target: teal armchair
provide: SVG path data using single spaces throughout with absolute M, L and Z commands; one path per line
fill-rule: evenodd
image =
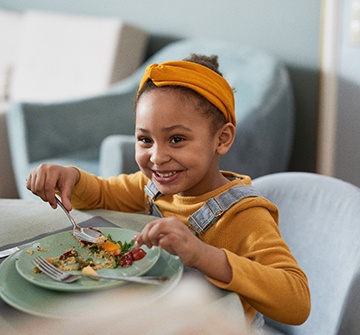
M 219 56 L 220 69 L 224 76 L 235 89 L 235 95 L 237 126 L 237 134 L 232 150 L 222 159 L 221 168 L 247 174 L 253 177 L 286 170 L 291 153 L 294 128 L 294 107 L 292 87 L 287 70 L 279 60 L 259 50 L 229 42 L 209 39 L 184 39 L 168 45 L 149 58 L 133 75 L 115 84 L 105 93 L 93 97 L 55 103 L 15 103 L 9 114 L 9 140 L 19 195 L 24 199 L 33 196 L 25 187 L 25 180 L 31 168 L 43 162 L 71 165 L 75 165 L 89 172 L 105 177 L 122 173 L 134 172 L 137 168 L 134 158 L 134 117 L 133 104 L 138 85 L 147 64 L 186 58 L 192 53 L 215 54 Z

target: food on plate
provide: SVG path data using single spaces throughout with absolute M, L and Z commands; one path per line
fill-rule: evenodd
M 132 256 L 134 261 L 136 261 L 142 259 L 144 256 L 145 258 L 146 253 L 143 249 L 139 248 L 135 248 L 137 249 L 134 249 L 130 252 Z
M 102 235 L 103 236 L 101 236 L 97 238 L 95 238 L 94 243 L 102 243 L 106 242 L 106 237 Z
M 128 267 L 132 265 L 134 261 L 138 261 L 146 256 L 146 252 L 140 248 L 134 248 L 134 239 L 129 242 L 125 241 L 114 241 L 109 233 L 105 242 L 97 244 L 85 243 L 77 238 L 76 239 L 79 243 L 79 248 L 72 247 L 68 249 L 62 254 L 56 257 L 49 257 L 45 259 L 63 271 L 95 271 L 104 268 L 113 269 L 119 266 Z M 35 273 L 40 271 L 34 269 Z
M 126 254 L 123 255 L 120 259 L 120 266 L 131 266 L 133 261 L 137 261 L 145 257 L 146 253 L 143 249 L 140 248 L 132 249 L 132 250 Z
M 105 250 L 106 253 L 111 254 L 109 255 L 117 256 L 121 254 L 121 249 L 120 245 L 109 240 L 106 240 L 106 241 L 97 245 L 98 247 L 99 248 Z
M 82 270 L 82 274 L 85 275 L 90 276 L 91 279 L 98 280 L 99 280 L 99 278 L 91 277 L 91 276 L 95 276 L 99 274 L 89 265 L 85 267 Z

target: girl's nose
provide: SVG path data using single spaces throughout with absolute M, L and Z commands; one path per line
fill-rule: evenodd
M 150 162 L 156 165 L 161 165 L 169 161 L 170 160 L 170 156 L 167 151 L 163 146 L 155 145 L 152 147 L 152 149 L 150 157 Z

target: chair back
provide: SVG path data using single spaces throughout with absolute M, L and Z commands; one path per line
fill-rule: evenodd
M 280 213 L 280 232 L 308 277 L 311 294 L 312 308 L 310 316 L 304 324 L 299 326 L 292 326 L 284 325 L 267 320 L 271 326 L 288 334 L 295 335 L 356 335 L 360 334 L 360 314 L 359 304 L 360 294 L 359 265 L 360 257 L 360 188 L 336 178 L 311 173 L 293 172 L 285 172 L 264 176 L 254 180 L 254 186 L 267 198 L 278 206 Z M 344 316 L 348 321 L 345 325 L 342 320 Z M 356 309 L 348 307 L 356 305 Z

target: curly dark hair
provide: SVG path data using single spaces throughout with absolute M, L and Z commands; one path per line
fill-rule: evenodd
M 223 113 L 214 105 L 199 93 L 189 88 L 183 86 L 173 85 L 158 87 L 149 79 L 138 94 L 136 98 L 135 109 L 138 101 L 141 96 L 146 92 L 151 91 L 155 89 L 162 90 L 176 90 L 180 95 L 182 100 L 190 101 L 195 104 L 195 107 L 200 110 L 204 117 L 211 119 L 211 131 L 214 133 L 219 129 L 227 122 L 225 117 Z M 222 76 L 222 74 L 219 70 L 218 55 L 213 55 L 209 56 L 198 54 L 192 54 L 183 60 L 200 64 L 209 68 L 215 72 Z
M 214 55 L 208 56 L 200 54 L 195 54 L 193 53 L 188 57 L 183 60 L 186 61 L 197 63 L 207 67 L 222 76 L 222 74 L 219 70 L 218 56 Z

